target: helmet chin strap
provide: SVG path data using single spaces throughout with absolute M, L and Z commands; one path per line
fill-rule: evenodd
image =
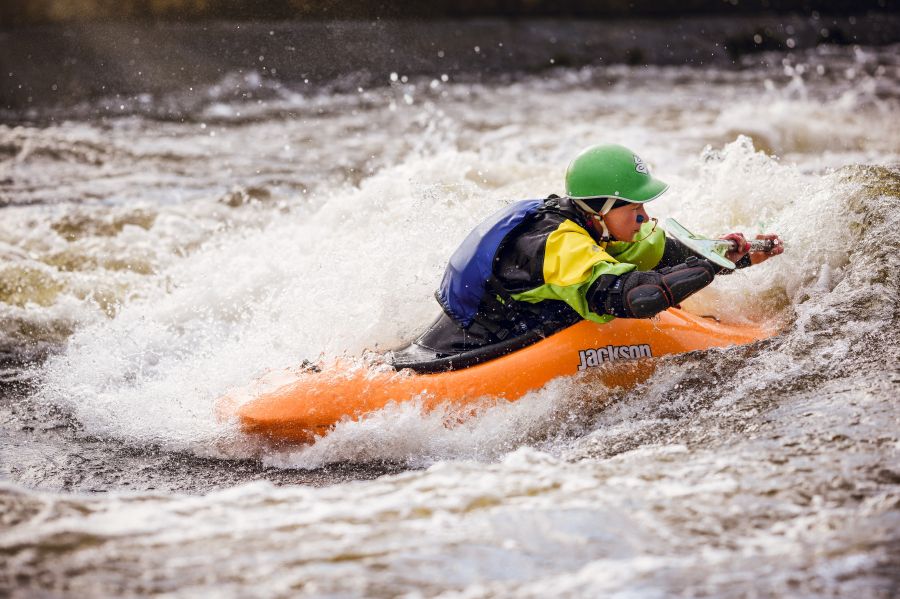
M 612 207 L 619 198 L 613 197 L 608 197 L 599 212 L 596 211 L 589 207 L 587 203 L 580 199 L 572 198 L 575 203 L 583 210 L 592 216 L 593 221 L 601 226 L 601 242 L 610 242 L 612 239 L 603 218 L 612 208 Z

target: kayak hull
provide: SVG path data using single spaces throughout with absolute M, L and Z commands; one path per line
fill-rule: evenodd
M 583 321 L 514 353 L 466 368 L 432 374 L 417 374 L 410 371 L 374 370 L 335 363 L 328 367 L 293 373 L 242 404 L 237 396 L 225 397 L 223 403 L 233 405 L 242 430 L 246 433 L 288 442 L 307 443 L 328 432 L 335 424 L 345 419 L 357 419 L 390 403 L 419 399 L 427 410 L 446 402 L 464 407 L 488 397 L 511 402 L 561 376 L 571 376 L 594 369 L 603 383 L 609 386 L 630 387 L 649 377 L 653 369 L 651 358 L 709 348 L 745 344 L 771 336 L 776 331 L 756 326 L 726 325 L 676 309 L 670 309 L 652 320 L 618 319 L 601 325 L 588 321 Z

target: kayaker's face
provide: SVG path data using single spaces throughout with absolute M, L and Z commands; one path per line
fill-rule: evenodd
M 619 241 L 632 241 L 640 230 L 642 225 L 650 220 L 650 218 L 644 208 L 643 204 L 629 204 L 609 211 L 604 217 L 604 221 L 612 238 Z

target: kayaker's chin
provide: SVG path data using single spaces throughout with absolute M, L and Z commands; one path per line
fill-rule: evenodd
M 637 241 L 638 232 L 634 232 L 627 235 L 617 235 L 609 234 L 609 240 L 613 242 L 630 243 Z
M 633 243 L 641 240 L 639 236 L 642 229 L 638 228 L 624 234 L 616 235 L 611 229 L 609 237 L 611 241 L 623 242 L 628 243 Z

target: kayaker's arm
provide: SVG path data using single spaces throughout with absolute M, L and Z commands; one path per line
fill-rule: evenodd
M 606 252 L 584 229 L 571 220 L 546 220 L 534 222 L 501 252 L 495 271 L 502 284 L 508 288 L 525 287 L 523 291 L 510 292 L 511 299 L 532 304 L 547 300 L 564 301 L 583 318 L 603 324 L 613 317 L 647 318 L 679 303 L 711 282 L 717 270 L 714 265 L 689 253 L 681 263 L 672 264 L 658 271 L 636 271 L 636 264 L 619 260 Z
M 592 311 L 599 314 L 609 314 L 622 318 L 649 318 L 670 307 L 677 306 L 682 301 L 711 283 L 717 270 L 713 264 L 706 260 L 690 256 L 684 263 L 664 268 L 659 271 L 633 271 L 618 276 L 604 275 L 598 278 L 588 290 L 587 299 Z

